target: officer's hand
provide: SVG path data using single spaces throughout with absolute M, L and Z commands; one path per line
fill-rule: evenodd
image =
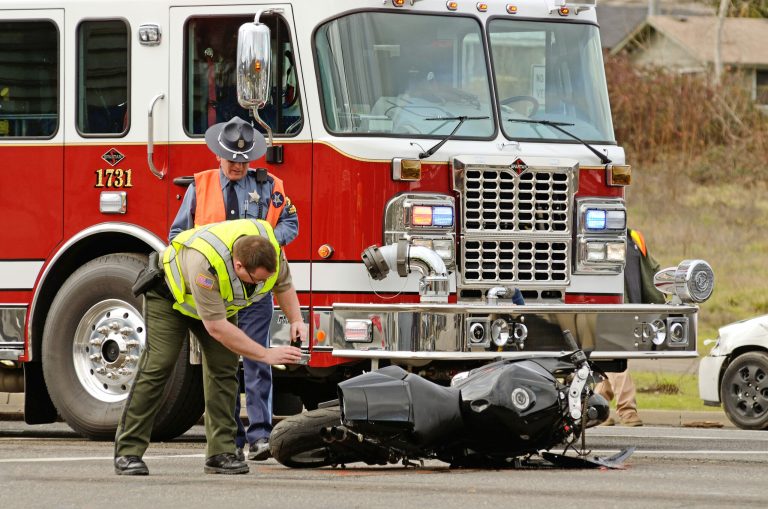
M 288 346 L 282 346 L 280 347 L 268 348 L 263 362 L 270 365 L 291 364 L 297 364 L 301 359 L 301 351 L 299 348 Z
M 308 329 L 307 324 L 302 321 L 296 321 L 290 323 L 290 337 L 295 338 L 300 337 L 302 343 L 305 343 L 307 339 Z

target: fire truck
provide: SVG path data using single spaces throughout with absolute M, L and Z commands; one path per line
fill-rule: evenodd
M 60 418 L 86 437 L 112 437 L 146 342 L 142 303 L 130 290 L 149 253 L 165 249 L 169 228 L 194 173 L 217 166 L 203 139 L 207 126 L 239 116 L 254 123 L 268 138 L 268 154 L 254 164 L 280 177 L 301 224 L 299 236 L 285 249 L 311 335 L 303 348 L 309 362 L 276 372 L 275 392 L 297 394 L 308 408 L 333 396 L 336 382 L 362 371 L 394 363 L 438 381 L 497 359 L 555 355 L 564 350 L 563 332 L 568 329 L 605 369 L 622 370 L 630 358 L 696 357 L 697 304 L 709 298 L 715 277 L 705 261 L 687 260 L 656 275 L 657 285 L 671 295 L 665 305 L 622 304 L 627 225 L 624 195 L 633 175 L 614 136 L 594 0 L 445 1 L 441 0 L 289 0 L 267 3 L 238 0 L 10 0 L 0 6 L 0 297 L 0 392 L 24 392 L 26 422 L 45 423 Z M 192 338 L 181 354 L 155 424 L 154 439 L 173 437 L 186 431 L 202 414 L 200 356 Z M 276 311 L 272 325 L 273 345 L 289 342 L 286 319 Z

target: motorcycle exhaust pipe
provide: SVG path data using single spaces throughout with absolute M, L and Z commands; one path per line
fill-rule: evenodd
M 327 443 L 340 442 L 344 442 L 348 437 L 348 432 L 347 428 L 334 426 L 332 427 L 325 427 L 320 429 L 320 435 L 323 441 Z
M 340 427 L 332 427 L 330 431 L 331 437 L 336 441 L 342 441 L 346 440 L 347 436 L 347 429 Z

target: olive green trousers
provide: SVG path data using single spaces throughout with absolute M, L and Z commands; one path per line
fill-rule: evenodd
M 236 422 L 234 418 L 235 401 L 238 394 L 238 356 L 211 337 L 200 320 L 188 317 L 173 309 L 171 300 L 152 290 L 145 295 L 146 343 L 139 362 L 139 369 L 129 393 L 116 433 L 115 456 L 142 456 L 148 447 L 155 417 L 161 405 L 165 387 L 173 371 L 189 330 L 198 338 L 202 352 L 205 407 L 205 430 L 207 442 L 206 457 L 235 452 Z M 236 323 L 236 315 L 229 320 Z

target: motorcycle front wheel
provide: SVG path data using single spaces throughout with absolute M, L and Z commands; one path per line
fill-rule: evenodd
M 360 461 L 352 451 L 343 450 L 324 441 L 320 433 L 321 429 L 341 425 L 340 407 L 336 406 L 304 412 L 284 419 L 274 427 L 270 436 L 270 448 L 272 456 L 280 463 L 291 468 L 316 468 Z

